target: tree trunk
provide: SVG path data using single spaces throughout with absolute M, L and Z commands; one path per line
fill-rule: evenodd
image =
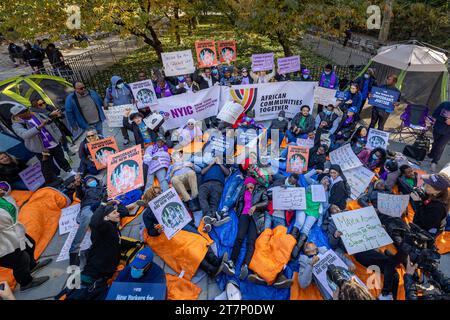
M 181 44 L 181 39 L 179 27 L 180 22 L 179 19 L 179 7 L 177 4 L 174 9 L 174 14 L 176 26 L 175 24 L 175 32 L 177 46 Z
M 386 0 L 383 12 L 383 18 L 382 23 L 379 34 L 378 40 L 383 43 L 387 42 L 387 41 L 389 37 L 390 26 L 391 20 L 393 16 L 393 0 Z
M 193 32 L 193 26 L 192 19 L 189 19 L 188 22 L 188 36 L 192 36 Z
M 290 44 L 287 38 L 284 36 L 280 34 L 277 34 L 277 39 L 281 46 L 282 46 L 285 57 L 287 57 L 292 56 L 292 52 Z

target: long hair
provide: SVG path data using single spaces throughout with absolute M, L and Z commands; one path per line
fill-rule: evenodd
M 157 190 L 161 191 L 161 187 L 157 186 L 152 186 L 146 191 L 142 197 L 142 200 L 148 204 L 151 201 L 155 198 L 161 193 L 159 192 L 158 194 Z
M 0 155 L 5 155 L 11 159 L 11 162 L 17 165 L 18 165 L 18 161 L 14 156 L 9 154 L 10 153 L 4 152 L 0 152 Z
M 353 278 L 349 281 L 345 281 L 339 289 L 338 300 L 375 300 L 368 290 L 364 287 L 357 281 Z

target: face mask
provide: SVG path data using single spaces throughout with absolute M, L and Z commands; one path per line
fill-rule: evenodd
M 330 115 L 334 112 L 332 111 L 326 110 L 324 111 L 326 115 Z
M 373 156 L 372 154 L 372 159 L 374 160 L 378 160 L 379 159 L 377 155 L 376 157 L 375 153 Z
M 119 83 L 118 85 L 117 83 L 117 88 L 119 89 L 123 89 L 124 88 L 124 84 L 123 83 Z
M 308 78 L 308 75 L 303 75 L 303 78 L 306 79 Z
M 329 71 L 325 71 L 326 76 L 327 75 L 330 75 L 332 73 Z
M 283 121 L 284 119 L 284 117 L 278 117 L 278 121 Z
M 370 77 L 367 73 L 366 75 L 365 73 L 364 78 L 368 79 Z
M 178 79 L 180 81 L 184 81 L 184 77 L 183 76 L 179 76 Z
M 89 180 L 91 181 L 88 181 L 86 185 L 91 188 L 97 187 L 97 183 L 98 185 L 97 181 L 93 180 Z
M 143 269 L 139 269 L 131 268 L 131 277 L 135 279 L 139 279 L 140 278 L 144 275 L 144 271 Z

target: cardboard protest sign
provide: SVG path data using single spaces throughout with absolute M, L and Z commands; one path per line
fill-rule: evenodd
M 159 224 L 164 228 L 164 232 L 166 236 L 169 240 L 192 220 L 192 219 L 174 188 L 171 188 L 166 191 L 151 201 L 149 202 L 149 206 L 156 218 Z
M 138 110 L 135 105 L 131 104 L 127 104 L 125 105 L 121 105 L 109 107 L 108 109 L 104 109 L 104 113 L 107 121 L 110 128 L 119 128 L 123 127 L 123 118 L 125 113 L 128 108 L 130 108 L 132 113 L 138 112 Z
M 336 90 L 335 98 L 339 100 L 346 100 L 347 96 L 347 91 L 344 91 Z
M 285 74 L 299 71 L 301 68 L 300 60 L 300 56 L 297 55 L 295 56 L 286 57 L 282 58 L 278 58 L 277 62 L 278 64 L 278 73 L 281 74 Z
M 18 174 L 26 186 L 30 191 L 35 191 L 41 186 L 45 183 L 45 179 L 42 173 L 41 166 L 40 162 L 35 162 Z
M 61 235 L 69 233 L 74 229 L 78 228 L 78 225 L 76 221 L 77 216 L 80 211 L 80 203 L 77 203 L 61 210 L 61 214 L 59 222 L 59 235 Z
M 234 160 L 234 136 L 228 138 L 224 137 L 220 131 L 213 131 L 208 131 L 209 137 L 203 148 L 203 159 L 213 159 L 214 157 L 218 157 L 221 159 L 225 158 Z
M 215 42 L 212 40 L 208 40 L 204 41 L 195 41 L 195 45 L 197 57 L 198 65 L 199 68 L 205 68 L 215 66 L 218 64 L 217 59 L 217 55 L 215 46 Z
M 410 195 L 395 195 L 383 193 L 378 192 L 377 203 L 377 209 L 383 214 L 388 215 L 394 217 L 401 217 L 407 208 L 409 203 Z
M 244 107 L 240 104 L 233 101 L 228 101 L 220 110 L 218 116 L 217 114 L 217 118 L 225 122 L 232 124 L 234 124 L 242 113 L 244 112 Z
M 235 61 L 237 57 L 236 42 L 237 41 L 231 40 L 229 41 L 218 41 L 218 50 L 220 58 L 220 62 L 222 63 L 231 61 Z
M 306 210 L 306 193 L 305 188 L 300 187 L 290 188 L 292 187 L 287 188 L 281 187 L 273 187 L 273 208 L 276 210 Z
M 181 75 L 190 74 L 195 72 L 195 68 L 191 50 L 185 50 L 183 51 L 169 52 L 165 52 L 161 53 L 162 62 L 163 62 L 165 76 L 174 76 Z
M 132 300 L 136 301 L 149 300 L 166 300 L 166 284 L 164 283 L 131 282 L 118 282 L 114 281 L 109 289 L 108 293 L 105 300 L 113 300 L 117 301 Z
M 252 60 L 252 67 L 251 67 L 253 72 L 264 71 L 270 70 L 274 69 L 274 53 L 266 53 L 264 54 L 253 54 L 251 58 Z
M 307 147 L 295 146 L 288 146 L 288 153 L 286 165 L 286 172 L 295 173 L 299 174 L 307 171 L 309 154 L 309 150 Z
M 64 244 L 56 260 L 56 262 L 65 261 L 65 260 L 69 260 L 69 251 L 75 237 L 76 233 L 78 229 L 78 225 L 77 227 L 73 228 L 68 235 Z M 80 251 L 84 251 L 90 248 L 92 244 L 91 239 L 91 232 L 88 230 L 80 246 Z
M 355 210 L 338 213 L 331 216 L 338 230 L 344 234 L 341 237 L 347 251 L 350 255 L 357 253 L 366 251 L 390 244 L 393 242 L 383 227 L 373 207 L 367 207 Z
M 316 184 L 318 185 L 313 184 L 312 186 L 311 184 L 312 201 L 315 202 L 326 202 L 327 200 L 327 198 L 325 190 L 323 185 L 321 184 Z
M 336 92 L 337 90 L 317 86 L 314 91 L 314 103 L 325 105 L 331 104 L 335 105 L 336 103 Z
M 379 130 L 372 128 L 369 129 L 369 130 L 366 147 L 369 149 L 374 149 L 380 147 L 378 148 L 386 149 L 388 145 L 389 137 L 389 133 L 384 131 Z
M 146 117 L 143 120 L 143 121 L 147 127 L 151 130 L 153 130 L 164 121 L 164 119 L 162 115 L 158 113 L 155 112 L 155 113 L 150 114 Z
M 192 118 L 198 121 L 203 120 L 209 117 L 217 115 L 220 101 L 220 86 L 213 86 L 213 87 L 193 93 L 187 93 L 176 95 L 170 97 L 158 99 L 158 105 L 154 106 L 152 109 L 164 116 L 164 122 L 161 127 L 165 130 L 169 130 L 184 127 L 189 119 Z
M 351 189 L 351 199 L 355 200 L 363 193 L 365 192 L 371 181 L 375 175 L 375 173 L 363 166 L 361 166 L 356 168 L 350 169 L 343 172 Z
M 166 152 L 160 151 L 152 155 L 148 153 L 145 153 L 144 157 L 144 161 L 148 166 L 148 173 L 151 174 L 157 171 L 162 168 L 167 168 L 170 166 L 171 160 L 170 155 Z
M 130 148 L 109 156 L 107 162 L 107 184 L 108 196 L 110 199 L 139 188 L 144 185 L 143 168 L 143 162 L 142 149 L 140 145 Z
M 109 137 L 104 139 L 103 139 L 87 144 L 88 149 L 90 153 L 92 159 L 95 165 L 97 170 L 100 170 L 106 168 L 109 155 L 116 154 L 114 153 L 120 152 L 114 137 Z
M 378 87 L 372 87 L 371 94 L 370 98 L 369 96 L 368 104 L 374 107 L 376 107 L 389 110 L 393 110 L 394 108 L 394 103 L 398 101 L 400 95 L 400 91 L 391 90 Z
M 133 95 L 137 102 L 137 107 L 140 109 L 152 106 L 158 104 L 157 98 L 152 81 L 150 80 L 144 80 L 142 81 L 136 82 L 129 84 L 131 88 Z
M 298 138 L 296 144 L 297 142 L 297 146 L 300 146 L 305 147 L 309 149 L 313 148 L 314 144 L 314 138 L 312 139 L 308 138 L 306 139 Z
M 351 144 L 346 144 L 341 147 L 329 153 L 331 163 L 334 164 L 340 165 L 341 169 L 344 171 L 358 167 L 363 165 L 359 159 L 355 154 L 351 148 Z

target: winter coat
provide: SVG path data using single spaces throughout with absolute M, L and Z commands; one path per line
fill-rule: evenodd
M 67 120 L 70 126 L 73 127 L 79 126 L 78 127 L 85 130 L 89 127 L 89 124 L 82 114 L 78 99 L 75 92 L 68 95 L 65 101 L 65 105 Z M 102 100 L 96 91 L 92 90 L 88 90 L 89 94 L 95 103 L 98 112 L 100 121 L 104 121 L 106 118 L 104 114 L 102 106 L 103 106 Z
M 251 200 L 252 206 L 256 206 L 256 209 L 252 216 L 256 226 L 258 234 L 262 232 L 264 228 L 264 211 L 268 205 L 269 201 L 266 189 L 260 185 L 256 185 L 254 190 L 252 194 L 252 202 Z M 236 205 L 235 212 L 240 216 L 243 210 L 244 206 L 244 197 L 246 189 L 244 187 L 241 191 Z

